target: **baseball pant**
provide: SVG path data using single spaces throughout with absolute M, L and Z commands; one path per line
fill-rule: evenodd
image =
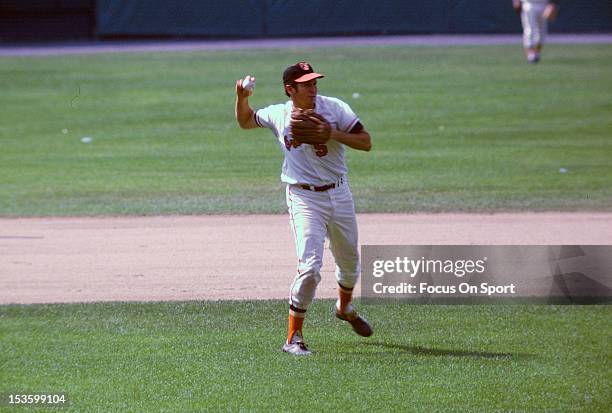
M 547 22 L 543 15 L 547 4 L 545 3 L 527 3 L 523 2 L 522 6 L 521 19 L 523 30 L 523 44 L 525 49 L 530 49 L 542 44 L 547 31 Z
M 344 183 L 324 192 L 315 192 L 291 185 L 287 185 L 286 194 L 288 208 L 298 261 L 298 270 L 290 291 L 290 304 L 295 307 L 306 310 L 314 298 L 316 288 L 321 279 L 320 273 L 324 248 L 325 238 L 328 238 L 331 251 L 336 263 L 336 281 L 346 288 L 353 288 L 357 281 L 360 270 L 360 262 L 358 248 L 358 233 L 353 198 L 345 177 Z

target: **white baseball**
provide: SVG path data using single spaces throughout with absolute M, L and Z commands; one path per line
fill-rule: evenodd
M 242 87 L 247 90 L 251 90 L 254 89 L 255 85 L 255 78 L 252 76 L 249 75 L 245 77 L 242 82 Z

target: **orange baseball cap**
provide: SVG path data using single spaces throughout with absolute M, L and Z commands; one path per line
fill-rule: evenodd
M 301 83 L 310 81 L 314 79 L 323 78 L 324 75 L 315 72 L 310 64 L 306 62 L 300 62 L 288 67 L 283 74 L 283 81 L 285 85 L 290 84 L 294 82 Z

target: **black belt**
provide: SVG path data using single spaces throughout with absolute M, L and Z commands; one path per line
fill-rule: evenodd
M 336 183 L 331 183 L 326 185 L 320 186 L 307 185 L 303 184 L 297 185 L 301 188 L 307 190 L 318 192 L 323 192 L 336 187 Z

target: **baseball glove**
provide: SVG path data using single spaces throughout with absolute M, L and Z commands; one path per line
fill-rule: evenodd
M 302 143 L 315 145 L 316 144 L 325 144 L 330 138 L 331 127 L 327 120 L 321 115 L 311 110 L 303 110 L 299 109 L 292 112 L 291 123 L 292 137 Z

